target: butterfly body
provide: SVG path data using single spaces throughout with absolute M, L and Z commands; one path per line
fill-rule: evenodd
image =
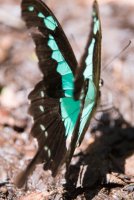
M 80 144 L 89 125 L 89 123 L 99 101 L 99 83 L 100 77 L 101 43 L 101 28 L 99 16 L 98 6 L 96 1 L 94 0 L 91 30 L 87 44 L 79 65 L 77 62 L 75 56 L 71 47 L 57 19 L 48 7 L 40 0 L 22 0 L 22 16 L 31 32 L 31 34 L 36 46 L 36 52 L 39 62 L 39 67 L 43 75 L 43 79 L 38 83 L 36 85 L 33 91 L 28 95 L 31 102 L 29 113 L 33 116 L 34 122 L 31 133 L 38 140 L 38 150 L 35 156 L 24 172 L 19 178 L 18 185 L 23 185 L 27 175 L 34 169 L 36 163 L 44 162 L 44 170 L 51 169 L 53 177 L 56 175 L 60 167 L 65 161 L 69 164 L 76 146 Z M 70 141 L 69 145 L 66 144 Z

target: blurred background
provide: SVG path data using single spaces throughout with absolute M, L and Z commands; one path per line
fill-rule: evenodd
M 37 145 L 35 140 L 29 136 L 30 129 L 32 124 L 31 119 L 27 113 L 29 103 L 27 99 L 27 96 L 36 83 L 41 79 L 41 74 L 37 65 L 37 59 L 35 55 L 33 42 L 21 18 L 20 0 L 0 0 L 0 183 L 9 179 L 11 180 L 18 171 L 20 169 L 32 158 L 35 153 Z M 134 41 L 134 1 L 130 0 L 98 0 L 100 11 L 100 15 L 102 26 L 102 61 L 101 77 L 104 81 L 104 85 L 101 89 L 101 104 L 99 108 L 102 116 L 104 109 L 115 108 L 128 126 L 132 128 L 134 126 Z M 72 46 L 78 61 L 79 60 L 84 50 L 84 49 L 90 29 L 92 6 L 93 1 L 89 0 L 55 0 L 46 0 L 45 3 L 49 6 L 56 16 L 61 24 Z M 124 162 L 127 163 L 124 168 L 124 173 L 134 176 L 134 156 L 132 152 Z M 48 187 L 38 180 L 40 179 L 33 177 L 34 180 L 29 188 L 35 188 L 39 189 Z M 85 138 L 82 149 L 86 149 L 90 142 L 90 133 L 88 133 Z M 134 133 L 132 129 L 129 138 L 130 140 L 134 139 Z M 49 183 L 58 184 L 51 180 Z M 129 141 L 126 146 L 129 147 Z M 126 148 L 124 145 L 120 148 Z

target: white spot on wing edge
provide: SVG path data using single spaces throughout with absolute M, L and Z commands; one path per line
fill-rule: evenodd
M 45 132 L 45 136 L 47 139 L 48 135 L 47 131 L 45 131 Z
M 40 127 L 42 131 L 45 131 L 45 126 L 41 124 L 40 123 Z
M 44 108 L 41 104 L 39 107 L 39 108 L 41 112 L 44 112 Z
M 48 157 L 51 157 L 51 152 L 49 148 L 48 153 Z
M 51 152 L 49 148 L 47 147 L 49 146 L 44 146 L 44 150 L 47 151 L 48 156 L 50 159 L 51 155 Z
M 48 146 L 44 146 L 44 150 L 47 151 L 48 151 Z
M 42 91 L 41 90 L 40 95 L 42 98 L 45 97 L 44 91 Z

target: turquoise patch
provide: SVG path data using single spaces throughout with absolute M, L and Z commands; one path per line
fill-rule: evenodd
M 54 51 L 54 50 L 58 50 L 58 47 L 54 39 L 49 39 L 48 44 L 49 47 Z M 50 38 L 50 37 L 49 36 L 49 38 Z
M 72 73 L 72 71 L 71 71 L 69 66 L 65 61 L 65 60 L 61 62 L 58 62 L 57 71 L 62 75 L 70 73 Z
M 55 61 L 60 62 L 64 60 L 64 59 L 60 51 L 58 50 L 54 51 L 53 51 L 52 55 L 52 59 L 57 60 Z
M 66 90 L 65 91 L 64 93 L 67 98 L 68 96 L 68 98 L 73 96 L 73 90 L 72 89 L 68 90 L 70 89 Z
M 38 14 L 38 17 L 42 18 L 46 18 L 45 17 L 40 11 Z
M 73 77 L 72 73 L 66 74 L 63 75 L 59 72 L 62 76 L 62 86 L 64 90 L 73 90 L 74 88 L 73 79 Z
M 33 6 L 29 6 L 28 9 L 30 12 L 34 11 L 34 7 Z
M 48 45 L 51 49 L 53 51 L 52 54 L 52 59 L 56 60 L 58 63 L 64 61 L 64 59 L 62 55 L 59 50 L 58 46 L 55 40 L 54 41 L 54 37 L 51 35 L 49 35 Z
M 62 55 L 55 40 L 54 41 L 54 37 L 51 35 L 49 35 L 48 45 L 52 50 L 53 51 L 52 54 L 52 59 L 56 60 L 58 64 L 57 65 L 57 72 L 61 75 L 62 79 L 62 87 L 64 91 L 65 89 L 65 95 L 69 95 L 73 96 L 72 92 L 69 90 L 72 90 L 73 92 L 74 87 L 74 78 L 71 70 L 69 66 Z
M 48 46 L 51 48 L 52 52 L 52 59 L 56 60 L 57 62 L 57 72 L 61 75 L 62 81 L 62 88 L 64 91 L 65 98 L 60 98 L 61 111 L 62 121 L 64 122 L 65 130 L 65 135 L 67 136 L 71 136 L 73 132 L 75 125 L 77 121 L 80 110 L 80 101 L 76 101 L 73 99 L 74 81 L 74 77 L 72 72 L 68 64 L 65 60 L 61 53 L 59 48 L 53 36 L 51 35 L 49 35 Z
M 88 85 L 88 89 L 85 99 L 84 104 L 84 108 L 83 108 L 81 117 L 80 121 L 79 134 L 79 138 L 82 133 L 86 123 L 89 118 L 89 116 L 90 116 L 93 109 L 95 103 L 96 93 L 96 88 L 93 82 L 93 55 L 95 43 L 95 38 L 93 38 L 88 49 L 88 55 L 85 61 L 86 65 L 86 70 L 85 68 L 84 75 L 85 79 L 88 79 L 89 81 Z M 97 23 L 95 27 L 94 25 L 94 34 L 95 34 L 97 29 L 99 25 L 96 20 L 95 24 L 96 23 Z
M 64 124 L 66 128 L 66 136 L 67 136 L 71 135 L 74 129 L 75 125 L 77 121 L 80 110 L 80 101 L 76 101 L 72 99 L 74 98 L 62 98 L 60 99 L 61 105 L 61 113 L 64 123 Z
M 56 22 L 53 18 L 52 16 L 47 16 L 49 17 L 46 17 L 44 21 L 46 26 L 48 27 L 46 28 L 49 28 L 51 30 L 55 30 L 57 26 L 58 26 Z
M 94 24 L 93 31 L 95 35 L 99 29 L 99 20 L 95 20 L 97 19 L 95 17 Z
M 44 19 L 44 22 L 47 28 L 54 31 L 56 28 L 58 26 L 56 21 L 54 20 L 52 16 L 45 17 L 43 13 L 39 12 L 38 14 L 38 18 L 39 17 Z
M 88 119 L 90 115 L 90 113 L 91 113 L 95 103 L 96 93 L 96 88 L 92 80 L 90 79 L 89 78 L 88 89 L 85 100 L 84 104 L 84 108 L 83 109 L 81 118 L 80 123 L 79 131 L 79 135 L 81 135 L 82 132 Z
M 99 20 L 96 15 L 96 12 L 94 10 L 92 14 L 93 18 L 94 25 L 93 28 L 93 33 L 96 34 L 99 29 L 99 24 L 100 26 Z
M 90 45 L 88 49 L 88 55 L 85 61 L 86 65 L 86 68 L 83 74 L 84 74 L 85 79 L 90 78 L 92 81 L 93 73 L 93 54 L 95 42 L 95 39 L 93 38 Z
M 55 41 L 54 37 L 51 35 L 49 35 L 49 39 L 53 39 Z

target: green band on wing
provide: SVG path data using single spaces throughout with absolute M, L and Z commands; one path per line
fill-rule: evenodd
M 80 137 L 82 133 L 87 122 L 87 120 L 90 120 L 92 111 L 94 107 L 96 95 L 96 88 L 93 82 L 93 59 L 95 43 L 95 39 L 94 37 L 91 41 L 91 42 L 88 49 L 88 54 L 86 60 L 85 59 L 86 68 L 83 74 L 85 79 L 88 79 L 88 90 L 86 94 L 86 96 L 84 102 L 84 106 L 83 108 L 81 117 L 80 122 L 79 133 L 79 137 Z M 96 20 L 96 28 L 94 25 L 94 32 L 96 32 L 98 24 Z
M 44 20 L 44 22 L 47 28 L 54 31 L 58 25 L 57 26 L 57 22 L 52 18 L 54 17 L 50 16 L 45 17 L 43 13 L 39 12 L 38 15 L 39 18 L 43 18 Z
M 94 21 L 93 33 L 96 34 L 99 29 L 99 20 L 95 18 Z
M 60 99 L 61 105 L 61 111 L 62 117 L 64 120 L 64 124 L 66 128 L 66 136 L 67 136 L 71 135 L 74 129 L 76 122 L 77 121 L 80 110 L 80 101 L 76 101 L 72 98 L 62 98 Z
M 90 115 L 90 113 L 91 113 L 95 103 L 96 93 L 96 89 L 94 84 L 91 79 L 89 79 L 88 88 L 88 89 L 85 100 L 84 104 L 84 108 L 83 109 L 81 118 L 80 123 L 79 132 L 79 136 L 80 136 L 83 130 L 88 119 Z
M 70 74 L 71 81 L 70 79 L 71 82 L 73 79 L 72 75 L 72 71 L 70 70 L 69 66 L 65 61 L 65 60 L 61 62 L 58 62 L 57 70 L 60 74 L 65 75 L 66 74 Z M 72 87 L 72 89 L 73 89 L 73 88 Z
M 74 81 L 74 77 L 72 72 L 71 69 L 61 53 L 59 48 L 53 36 L 51 35 L 49 35 L 48 45 L 52 51 L 52 59 L 56 60 L 57 62 L 57 66 L 56 71 L 61 75 L 62 83 L 62 88 L 64 91 L 65 98 L 60 98 L 60 103 L 62 120 L 64 121 L 65 131 L 66 129 L 65 134 L 67 136 L 71 136 L 73 132 L 80 110 L 80 101 L 76 101 L 73 99 Z
M 94 49 L 95 39 L 93 38 L 90 45 L 88 49 L 88 55 L 85 61 L 86 65 L 86 70 L 85 68 L 84 75 L 85 79 L 88 78 L 90 78 L 92 81 L 93 73 L 93 53 Z
M 93 29 L 93 33 L 96 34 L 97 32 L 98 30 L 99 32 L 100 27 L 100 23 L 98 17 L 96 16 L 96 12 L 93 12 L 92 17 L 93 15 L 93 23 L 94 21 Z
M 46 17 L 44 21 L 45 21 L 45 24 L 47 27 L 48 28 L 51 30 L 55 30 L 57 26 L 58 26 L 56 22 L 53 18 L 52 16 L 47 16 L 49 17 Z
M 54 38 L 49 37 L 48 46 L 53 50 L 58 50 L 58 47 L 54 39 Z
M 58 62 L 60 62 L 64 61 L 64 59 L 60 51 L 58 50 L 54 51 L 53 50 L 52 57 L 52 58 Z
M 62 87 L 64 91 L 66 97 L 66 93 L 67 94 L 68 94 L 72 95 L 70 96 L 67 95 L 67 97 L 73 97 L 73 93 L 74 85 L 72 81 L 73 80 L 73 76 L 72 73 L 68 73 L 70 74 L 66 74 L 62 75 L 61 73 L 62 77 Z M 70 92 L 71 89 L 72 92 Z M 59 70 L 58 72 L 60 73 Z M 69 90 L 69 93 L 68 92 Z
M 66 91 L 69 90 L 69 92 L 67 92 L 67 94 L 71 94 L 71 97 L 74 97 L 72 95 L 73 95 L 72 92 L 70 92 L 71 89 L 73 92 L 74 88 L 74 77 L 71 70 L 69 66 L 62 55 L 54 38 L 52 35 L 49 35 L 48 46 L 51 48 L 52 52 L 52 57 L 51 55 L 52 59 L 53 59 L 57 61 L 57 69 L 56 69 L 59 74 L 61 75 L 62 79 L 62 87 L 65 92 L 65 94 L 66 94 Z

